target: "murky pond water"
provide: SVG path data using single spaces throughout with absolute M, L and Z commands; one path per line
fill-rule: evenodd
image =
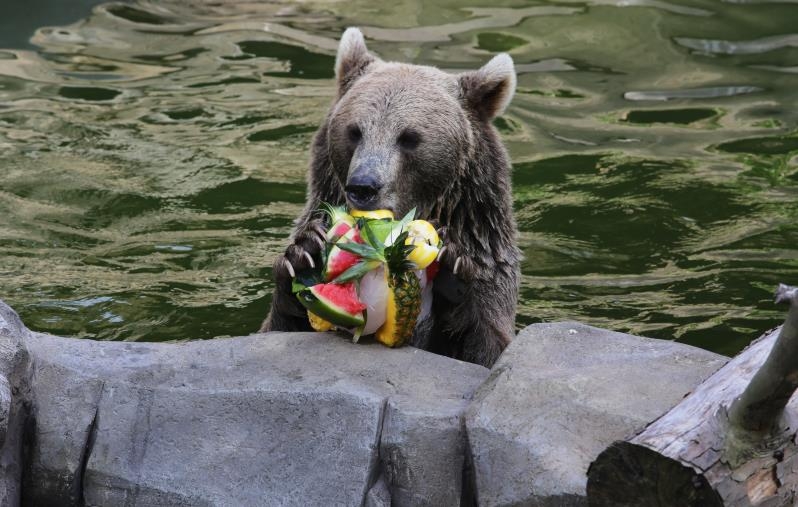
M 112 340 L 170 340 L 244 334 L 256 330 L 267 309 L 272 286 L 269 265 L 282 248 L 303 202 L 309 142 L 333 96 L 332 68 L 337 38 L 347 25 L 361 26 L 372 49 L 384 58 L 439 66 L 453 71 L 478 67 L 497 51 L 509 51 L 518 65 L 519 89 L 510 109 L 497 122 L 513 158 L 516 211 L 525 255 L 518 325 L 573 318 L 608 328 L 690 343 L 731 354 L 783 317 L 770 301 L 776 283 L 798 281 L 798 2 L 613 0 L 540 2 L 385 1 L 250 3 L 198 0 L 93 4 L 77 1 L 74 25 L 42 26 L 62 18 L 44 16 L 29 41 L 5 37 L 0 52 L 0 297 L 16 307 L 30 327 L 63 335 Z M 58 2 L 35 0 L 53 10 Z

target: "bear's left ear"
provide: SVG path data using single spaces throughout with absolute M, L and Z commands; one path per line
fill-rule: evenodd
M 485 121 L 489 121 L 502 113 L 514 95 L 516 84 L 516 77 L 512 58 L 507 53 L 501 53 L 493 58 L 480 69 L 459 75 L 458 79 L 463 100 L 466 106 L 475 112 L 479 118 Z
M 339 97 L 345 93 L 356 79 L 362 75 L 369 64 L 377 60 L 377 58 L 369 53 L 363 36 L 360 30 L 354 27 L 346 28 L 339 44 L 335 65 L 335 74 L 338 85 Z

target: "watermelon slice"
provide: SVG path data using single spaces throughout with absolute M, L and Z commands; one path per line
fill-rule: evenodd
M 329 281 L 333 280 L 345 271 L 354 265 L 360 260 L 360 256 L 350 252 L 345 251 L 334 245 L 328 253 L 324 270 L 325 280 Z M 364 243 L 357 228 L 350 228 L 341 238 L 338 242 L 347 242 Z
M 346 327 L 360 327 L 364 325 L 365 319 L 363 311 L 367 307 L 358 299 L 354 282 L 343 284 L 336 284 L 330 283 L 314 285 L 299 292 L 297 296 L 300 302 L 309 310 L 323 319 L 337 326 Z
M 346 208 L 342 206 L 332 206 L 322 202 L 322 209 L 328 217 L 331 224 L 326 235 L 326 239 L 331 242 L 335 239 L 342 237 L 350 229 L 355 226 L 355 219 L 346 212 Z
M 354 227 L 345 221 L 341 221 L 334 224 L 328 231 L 325 238 L 329 241 L 332 241 L 333 239 L 342 237 Z

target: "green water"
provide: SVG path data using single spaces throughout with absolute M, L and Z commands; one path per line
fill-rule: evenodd
M 784 312 L 770 302 L 777 282 L 798 283 L 798 4 L 794 1 L 562 1 L 555 3 L 437 1 L 258 3 L 193 1 L 112 3 L 90 8 L 91 0 L 72 4 L 78 10 L 62 20 L 53 0 L 35 0 L 44 6 L 36 32 L 15 38 L 22 25 L 12 16 L 0 22 L 7 48 L 0 50 L 0 297 L 15 307 L 31 328 L 63 335 L 110 340 L 168 340 L 246 334 L 256 330 L 268 307 L 271 290 L 270 264 L 284 247 L 292 220 L 302 208 L 309 141 L 333 97 L 332 68 L 337 37 L 350 24 L 362 27 L 371 49 L 385 58 L 439 66 L 453 71 L 478 67 L 497 51 L 509 51 L 518 66 L 518 93 L 507 113 L 496 121 L 514 161 L 515 205 L 525 259 L 517 324 L 572 319 L 617 330 L 686 342 L 729 354 L 781 320 Z

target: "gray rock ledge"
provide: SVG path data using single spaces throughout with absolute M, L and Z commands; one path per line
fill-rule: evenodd
M 533 325 L 521 332 L 492 370 L 407 347 L 391 351 L 375 343 L 352 344 L 342 336 L 318 333 L 274 333 L 182 343 L 134 343 L 81 340 L 28 332 L 8 306 L 0 302 L 0 436 L 4 435 L 0 473 L 0 505 L 18 505 L 22 494 L 26 505 L 148 506 L 307 505 L 539 505 L 552 506 L 585 505 L 585 472 L 590 461 L 611 441 L 629 436 L 666 411 L 727 359 L 686 345 L 615 333 L 574 323 Z
M 466 422 L 480 505 L 511 505 L 556 506 L 586 505 L 587 468 L 597 455 L 613 442 L 631 437 L 676 404 L 696 386 L 727 362 L 726 357 L 682 344 L 617 333 L 572 322 L 533 325 L 521 331 L 494 366 L 489 378 L 478 390 L 467 412 Z

